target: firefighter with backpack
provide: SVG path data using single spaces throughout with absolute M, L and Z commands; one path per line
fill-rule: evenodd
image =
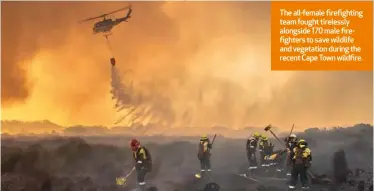
M 271 142 L 268 138 L 267 136 L 263 135 L 262 134 L 261 139 L 259 144 L 260 158 L 261 165 L 262 167 L 266 167 L 270 166 L 270 164 L 268 160 L 265 159 L 267 158 L 273 154 L 274 145 Z
M 287 152 L 286 171 L 286 175 L 289 176 L 291 176 L 292 162 L 292 157 L 294 154 L 293 152 L 295 147 L 296 147 L 298 140 L 296 135 L 294 134 L 290 134 L 288 138 L 287 136 L 285 139 Z
M 257 165 L 257 161 L 256 154 L 258 142 L 261 136 L 262 135 L 257 132 L 256 132 L 251 135 L 246 142 L 246 148 L 247 156 L 249 164 L 249 166 L 248 170 L 253 170 L 258 168 Z
M 307 172 L 311 165 L 312 157 L 311 150 L 307 147 L 308 145 L 306 141 L 302 139 L 300 139 L 297 143 L 296 147 L 293 149 L 292 158 L 292 166 L 291 179 L 289 187 L 291 189 L 295 189 L 296 184 L 300 176 L 300 180 L 302 184 L 302 189 L 307 189 L 309 188 Z
M 197 155 L 200 162 L 200 169 L 201 173 L 199 174 L 195 174 L 196 178 L 200 178 L 208 173 L 212 172 L 211 171 L 211 162 L 210 160 L 211 154 L 210 150 L 212 149 L 212 142 L 210 142 L 210 140 L 206 135 L 202 135 L 204 136 L 201 136 L 198 146 L 198 153 Z
M 145 177 L 148 172 L 151 172 L 152 168 L 152 159 L 150 153 L 147 148 L 141 145 L 139 141 L 135 139 L 132 139 L 130 143 L 131 150 L 133 151 L 133 157 L 135 161 L 135 168 L 137 175 L 137 180 L 139 185 L 142 190 L 144 190 L 146 186 Z

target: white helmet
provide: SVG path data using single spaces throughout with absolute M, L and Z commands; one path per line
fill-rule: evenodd
M 292 134 L 288 137 L 292 138 L 296 138 L 296 135 L 294 134 Z

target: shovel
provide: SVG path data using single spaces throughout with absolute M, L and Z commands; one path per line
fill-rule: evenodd
M 135 171 L 135 167 L 133 167 L 131 171 L 125 176 L 119 177 L 116 178 L 116 185 L 119 186 L 125 186 L 127 182 L 127 178 Z

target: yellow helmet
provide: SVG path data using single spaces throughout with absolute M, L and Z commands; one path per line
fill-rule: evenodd
M 300 139 L 297 143 L 297 145 L 301 148 L 306 147 L 307 146 L 307 142 L 303 139 Z
M 200 139 L 203 140 L 207 140 L 208 139 L 207 135 L 202 135 Z
M 262 135 L 257 132 L 255 132 L 251 135 L 255 138 L 260 138 L 261 136 Z
M 268 140 L 268 137 L 264 135 L 261 136 L 262 140 Z

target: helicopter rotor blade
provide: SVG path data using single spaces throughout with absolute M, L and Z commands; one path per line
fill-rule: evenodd
M 78 22 L 80 23 L 88 21 L 93 20 L 100 18 L 105 17 L 111 14 L 113 14 L 120 11 L 128 9 L 131 9 L 132 6 L 130 5 L 128 6 L 127 6 L 117 10 L 104 14 L 100 15 L 100 16 L 88 18 L 80 21 Z
M 80 23 L 88 21 L 93 20 L 107 16 L 109 14 L 105 14 L 95 17 L 88 18 L 80 21 L 78 22 Z

